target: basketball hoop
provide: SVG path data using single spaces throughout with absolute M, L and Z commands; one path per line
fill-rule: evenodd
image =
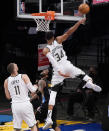
M 54 20 L 55 15 L 55 11 L 48 11 L 45 13 L 33 13 L 30 15 L 35 16 L 34 19 L 37 25 L 37 26 L 36 30 L 39 31 L 45 31 L 43 32 L 49 31 L 49 26 L 50 22 Z

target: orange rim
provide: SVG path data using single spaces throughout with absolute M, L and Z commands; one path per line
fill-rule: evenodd
M 33 13 L 30 15 L 35 16 L 45 16 L 45 20 L 54 20 L 55 18 L 55 11 L 48 11 L 45 13 Z

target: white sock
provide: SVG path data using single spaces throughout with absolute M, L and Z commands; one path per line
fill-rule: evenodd
M 52 115 L 52 110 L 48 110 L 47 119 L 51 119 Z

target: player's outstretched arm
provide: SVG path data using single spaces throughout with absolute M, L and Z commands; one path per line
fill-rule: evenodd
M 4 86 L 5 94 L 7 99 L 10 100 L 11 98 L 10 94 L 8 90 L 8 83 L 7 78 L 4 82 Z
M 76 24 L 68 29 L 68 31 L 66 31 L 63 35 L 56 37 L 57 42 L 61 44 L 63 41 L 67 40 L 68 37 L 77 30 L 81 23 L 82 25 L 86 20 L 86 18 L 84 18 L 82 19 L 76 23 Z
M 22 78 L 30 91 L 33 92 L 35 92 L 38 88 L 39 87 L 35 85 L 33 86 L 29 78 L 25 73 L 24 75 L 23 73 Z

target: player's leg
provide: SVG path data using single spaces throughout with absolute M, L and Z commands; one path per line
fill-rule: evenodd
M 86 87 L 95 91 L 96 92 L 101 92 L 102 91 L 101 87 L 93 83 L 93 79 L 89 76 L 86 74 L 84 75 L 77 75 L 76 77 L 80 78 L 84 81 L 86 82 L 83 87 L 83 88 L 87 88 Z
M 32 104 L 30 102 L 26 102 L 24 106 L 23 105 L 24 109 L 22 112 L 22 115 L 23 119 L 28 125 L 31 129 L 31 131 L 38 131 L 38 127 L 36 125 L 37 122 L 36 121 L 34 113 Z
M 70 69 L 72 67 L 71 71 L 72 75 L 71 74 L 72 78 L 77 77 L 81 79 L 87 83 L 82 87 L 85 88 L 86 87 L 92 89 L 97 92 L 100 92 L 102 90 L 101 87 L 97 86 L 99 85 L 94 84 L 92 78 L 86 74 L 85 73 L 85 72 L 80 69 L 76 67 L 71 64 L 69 64 Z
M 57 125 L 56 119 L 57 115 L 57 109 L 55 104 L 53 111 L 52 119 L 53 121 L 52 129 L 54 129 L 54 131 L 61 131 L 61 130 Z
M 49 100 L 48 111 L 47 117 L 45 123 L 44 127 L 43 128 L 44 130 L 49 128 L 53 123 L 52 118 L 53 107 L 54 107 L 57 93 L 56 91 L 51 91 Z
M 52 119 L 52 111 L 55 104 L 57 94 L 59 91 L 61 86 L 62 86 L 60 82 L 59 84 L 57 84 L 53 87 L 52 88 L 50 95 L 49 104 L 48 109 L 48 113 L 47 118 L 50 119 L 48 118 Z
M 12 103 L 11 109 L 12 107 L 13 120 L 14 131 L 21 131 L 22 118 L 21 111 L 21 107 L 19 103 Z
M 31 128 L 31 131 L 39 131 L 38 127 L 35 125 Z
M 58 84 L 62 82 L 64 79 L 64 78 L 60 76 L 57 74 L 58 75 L 54 75 L 52 78 L 52 85 L 53 85 L 50 95 L 48 108 L 48 112 L 45 124 L 43 128 L 44 130 L 49 128 L 49 125 L 50 127 L 53 123 L 52 118 L 52 114 L 53 108 L 55 104 L 57 94 L 58 90 Z
M 51 130 L 54 131 L 61 131 L 61 130 L 57 125 L 56 118 L 57 114 L 57 110 L 55 105 L 53 108 L 52 116 L 52 120 L 53 122 Z M 58 88 L 58 87 L 57 86 L 57 88 Z M 58 91 L 57 90 L 57 92 L 58 92 Z

